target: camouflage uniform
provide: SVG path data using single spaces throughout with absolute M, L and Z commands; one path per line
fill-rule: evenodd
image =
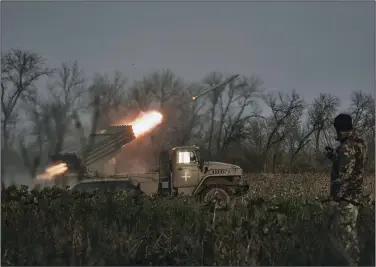
M 344 252 L 345 256 L 351 265 L 358 265 L 360 253 L 359 248 L 357 230 L 356 226 L 359 210 L 359 205 L 361 200 L 363 179 L 364 159 L 364 152 L 365 148 L 364 141 L 359 136 L 355 130 L 351 130 L 346 132 L 340 132 L 338 137 L 339 145 L 331 157 L 333 164 L 331 179 L 331 186 L 330 191 L 331 197 L 334 202 L 333 219 L 331 229 L 335 237 L 336 245 L 340 250 Z

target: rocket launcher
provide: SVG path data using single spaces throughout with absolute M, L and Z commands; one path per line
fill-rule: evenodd
M 63 151 L 58 154 L 51 155 L 50 159 L 53 165 L 61 163 L 65 163 L 68 168 L 67 172 L 79 172 L 83 171 L 86 172 L 91 169 L 95 169 L 107 162 L 118 154 L 119 154 L 122 147 L 136 138 L 131 125 L 122 125 L 120 126 L 111 126 L 105 130 L 98 133 L 94 134 L 94 144 L 90 147 L 84 146 L 72 151 Z
M 122 122 L 118 125 L 111 126 L 104 130 L 91 136 L 94 138 L 94 142 L 89 142 L 89 145 L 81 147 L 72 151 L 63 151 L 50 157 L 51 163 L 44 173 L 37 176 L 37 179 L 51 179 L 56 176 L 67 172 L 83 174 L 92 172 L 99 173 L 103 172 L 105 163 L 116 156 L 120 151 L 123 146 L 137 138 L 152 130 L 162 122 L 163 116 L 162 114 L 156 111 L 151 111 L 147 112 L 142 112 L 136 119 L 129 123 Z

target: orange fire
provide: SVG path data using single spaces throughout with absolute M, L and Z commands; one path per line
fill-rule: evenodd
M 154 128 L 162 122 L 163 116 L 162 114 L 156 111 L 152 111 L 148 112 L 141 112 L 141 113 L 134 121 L 126 123 L 120 123 L 123 124 L 127 124 L 131 125 L 134 133 L 135 137 L 138 137 L 153 129 Z
M 56 176 L 62 174 L 68 170 L 68 167 L 66 163 L 61 163 L 54 165 L 47 168 L 44 173 L 41 174 L 36 177 L 39 180 L 50 180 L 54 178 Z

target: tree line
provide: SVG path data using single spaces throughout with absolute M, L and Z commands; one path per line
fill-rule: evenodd
M 332 125 L 333 119 L 338 113 L 344 111 L 351 114 L 355 125 L 367 142 L 366 163 L 367 171 L 374 171 L 375 104 L 373 94 L 355 90 L 351 95 L 350 106 L 345 110 L 340 110 L 340 98 L 329 93 L 319 93 L 312 103 L 307 103 L 296 90 L 287 93 L 271 91 L 263 87 L 262 78 L 255 74 L 244 75 L 196 100 L 192 98 L 225 80 L 229 75 L 217 72 L 208 73 L 201 81 L 189 82 L 167 69 L 151 73 L 138 80 L 131 81 L 119 71 L 110 74 L 96 73 L 93 78 L 88 78 L 77 62 L 63 63 L 57 68 L 49 68 L 44 57 L 32 51 L 17 49 L 12 49 L 2 54 L 1 68 L 2 144 L 2 174 L 6 173 L 8 168 L 21 163 L 32 177 L 45 165 L 50 154 L 60 152 L 68 146 L 92 146 L 90 134 L 112 123 L 116 123 L 125 117 L 132 118 L 142 111 L 153 109 L 159 110 L 164 116 L 164 121 L 150 136 L 136 142 L 133 146 L 139 153 L 132 152 L 132 157 L 142 156 L 146 151 L 156 160 L 159 152 L 163 149 L 181 145 L 198 144 L 202 149 L 202 154 L 205 159 L 220 160 L 240 165 L 247 172 L 320 172 L 328 169 L 329 164 L 323 155 L 323 148 L 328 145 L 335 146 L 334 133 Z M 124 161 L 131 156 L 124 152 L 118 157 Z M 267 115 L 262 111 L 261 104 L 267 108 Z

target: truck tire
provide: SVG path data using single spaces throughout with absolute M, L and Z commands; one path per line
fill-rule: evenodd
M 208 204 L 215 201 L 215 205 L 216 209 L 221 209 L 219 210 L 227 209 L 230 203 L 230 194 L 226 187 L 220 186 L 210 186 L 203 190 L 201 194 L 202 198 L 201 198 L 204 203 Z

